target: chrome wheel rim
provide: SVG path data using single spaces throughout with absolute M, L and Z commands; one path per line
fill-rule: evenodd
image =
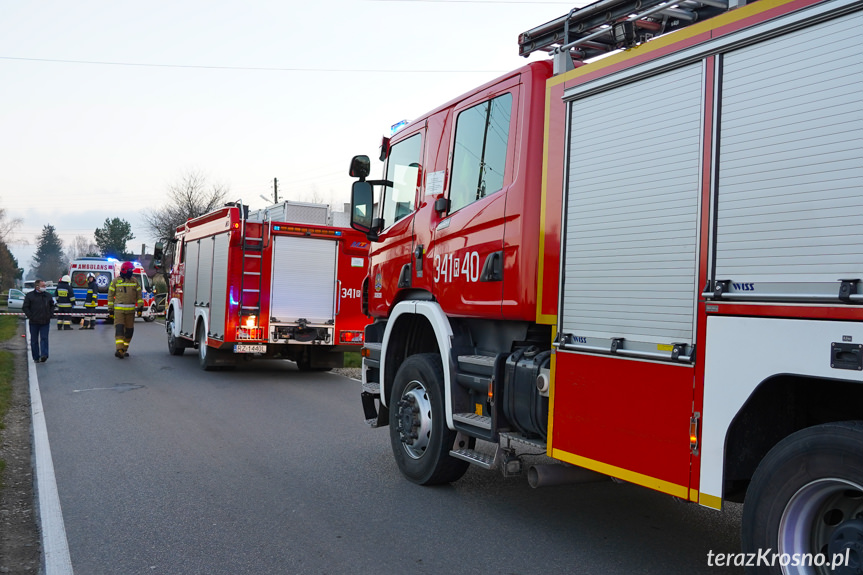
M 788 575 L 827 575 L 831 573 L 830 563 L 832 559 L 828 553 L 828 545 L 835 531 L 843 523 L 863 517 L 863 486 L 847 480 L 836 478 L 823 478 L 812 482 L 799 489 L 790 499 L 780 521 L 778 541 L 778 552 L 781 557 L 788 557 L 793 560 L 796 554 L 799 558 L 804 554 L 812 554 L 814 558 L 813 563 L 826 562 L 826 565 L 782 565 L 782 572 Z M 824 555 L 824 559 L 819 559 L 818 555 Z
M 420 381 L 412 380 L 406 387 L 398 404 L 398 428 L 402 445 L 407 455 L 413 459 L 420 459 L 425 453 L 430 441 L 433 422 L 431 402 L 425 387 Z

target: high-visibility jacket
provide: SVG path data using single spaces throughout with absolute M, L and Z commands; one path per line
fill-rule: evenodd
M 95 281 L 88 282 L 88 289 L 85 300 L 84 307 L 90 309 L 94 309 L 97 305 L 97 301 L 98 297 L 97 292 L 98 287 Z
M 73 291 L 68 282 L 60 282 L 56 289 L 57 305 L 60 313 L 71 311 L 72 308 L 75 303 L 75 299 Z
M 132 311 L 139 307 L 143 307 L 142 290 L 140 285 L 132 278 L 126 279 L 119 275 L 111 282 L 108 292 L 108 301 L 107 303 L 109 310 L 118 310 Z

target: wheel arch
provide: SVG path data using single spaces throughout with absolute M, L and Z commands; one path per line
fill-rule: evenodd
M 166 310 L 166 321 L 169 314 L 173 314 L 174 319 L 172 333 L 173 337 L 180 337 L 182 314 L 182 305 L 178 298 L 172 298 L 169 303 Z
M 422 353 L 436 353 L 441 356 L 444 378 L 444 391 L 447 425 L 452 430 L 452 393 L 450 384 L 452 371 L 450 356 L 453 332 L 449 320 L 436 302 L 411 300 L 398 303 L 394 308 L 386 325 L 381 352 L 381 401 L 386 407 L 395 379 L 395 375 L 403 362 L 411 355 Z
M 803 429 L 826 423 L 853 420 L 863 420 L 863 382 L 790 374 L 777 374 L 766 379 L 757 386 L 732 419 L 725 436 L 723 467 L 724 498 L 730 501 L 742 502 L 750 481 L 758 466 L 770 450 L 786 437 Z
M 195 328 L 193 338 L 197 345 L 197 337 L 198 329 L 202 326 L 206 338 L 209 339 L 209 335 L 208 316 L 205 309 L 196 308 L 195 313 L 195 323 L 194 321 Z

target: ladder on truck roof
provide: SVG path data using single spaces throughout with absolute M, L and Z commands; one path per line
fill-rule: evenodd
M 746 0 L 601 0 L 580 8 L 574 8 L 566 15 L 527 31 L 519 35 L 519 55 L 526 57 L 535 52 L 542 51 L 554 54 L 555 74 L 573 69 L 580 62 L 623 48 L 628 48 L 662 35 L 746 4 Z

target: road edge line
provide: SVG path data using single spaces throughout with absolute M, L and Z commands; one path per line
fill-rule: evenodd
M 28 371 L 31 406 L 31 425 L 33 440 L 33 457 L 35 476 L 35 505 L 38 511 L 42 548 L 42 572 L 46 575 L 73 575 L 72 566 L 56 481 L 36 368 L 30 352 L 29 320 L 24 322 L 27 344 L 25 351 L 28 362 Z

